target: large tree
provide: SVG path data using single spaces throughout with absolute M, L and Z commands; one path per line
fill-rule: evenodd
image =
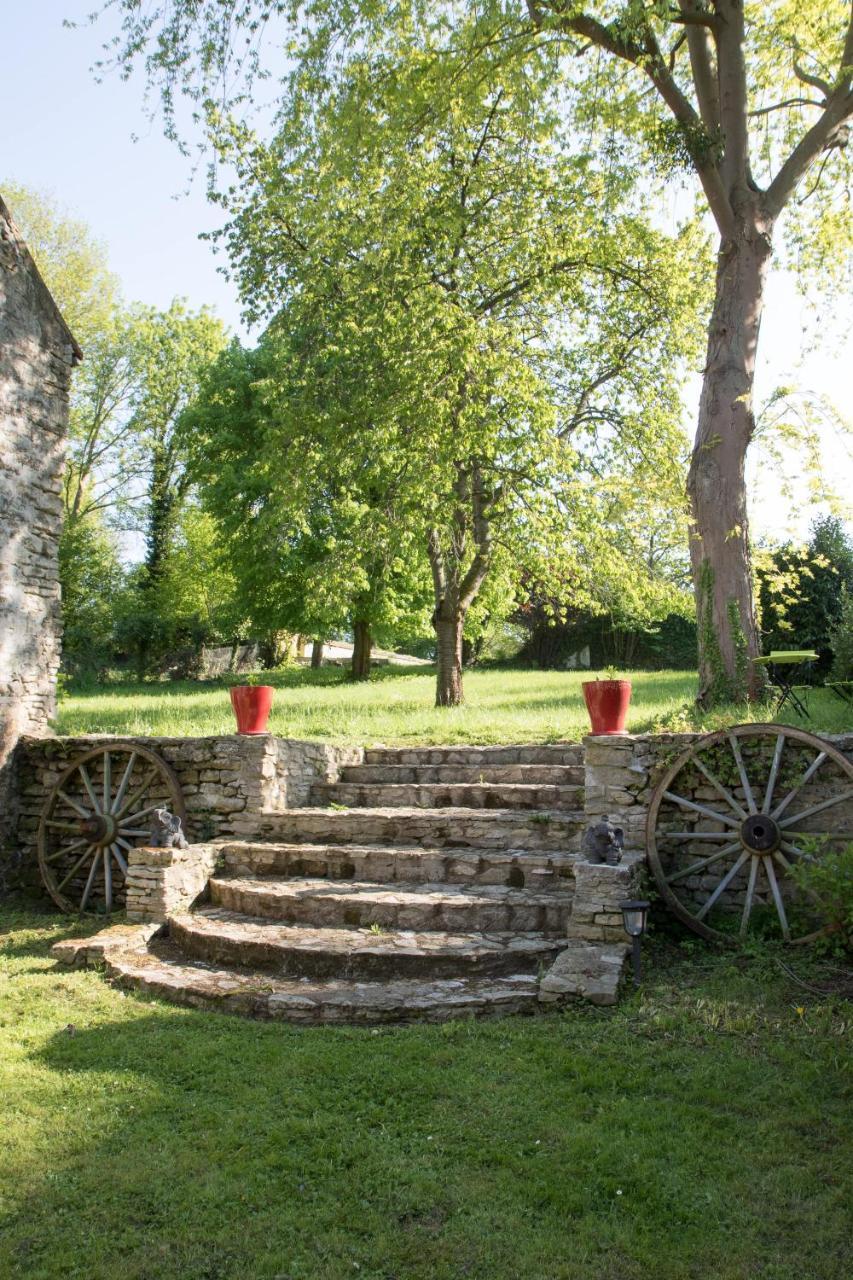
M 341 62 L 363 59 L 389 40 L 412 39 L 419 29 L 431 28 L 435 94 L 465 78 L 476 83 L 482 61 L 497 52 L 507 60 L 537 58 L 544 52 L 571 67 L 565 107 L 610 152 L 621 147 L 652 178 L 678 169 L 694 174 L 719 234 L 716 291 L 708 328 L 707 355 L 688 485 L 693 514 L 691 553 L 700 635 L 700 701 L 711 702 L 739 695 L 759 645 L 753 601 L 744 473 L 747 450 L 754 433 L 753 384 L 764 293 L 781 215 L 787 208 L 803 265 L 831 266 L 844 256 L 839 244 L 851 235 L 849 213 L 840 195 L 846 174 L 845 150 L 853 107 L 853 10 L 848 0 L 778 0 L 772 4 L 744 4 L 743 0 L 606 0 L 602 4 L 566 0 L 482 0 L 475 4 L 409 5 L 333 0 L 303 6 L 296 0 L 177 0 L 145 6 L 140 0 L 107 0 L 123 17 L 113 54 L 126 66 L 144 57 L 150 77 L 163 85 L 168 127 L 174 132 L 176 98 L 183 89 L 197 102 L 214 136 L 220 135 L 230 105 L 222 69 L 251 74 L 258 69 L 267 26 L 279 19 L 285 25 L 288 52 L 308 74 L 333 80 Z
M 462 645 L 467 619 L 490 574 L 512 572 L 566 577 L 566 560 L 578 560 L 583 460 L 632 469 L 632 455 L 646 457 L 645 483 L 660 487 L 677 472 L 680 402 L 677 387 L 684 357 L 696 348 L 695 306 L 702 282 L 702 243 L 689 228 L 674 239 L 653 231 L 636 206 L 630 174 L 617 164 L 598 166 L 560 126 L 559 93 L 545 59 L 518 70 L 494 60 L 476 91 L 434 106 L 424 91 L 423 50 L 399 48 L 388 52 L 377 78 L 374 64 L 352 65 L 331 91 L 311 76 L 301 82 L 271 144 L 238 129 L 225 153 L 238 169 L 225 240 L 249 311 L 277 316 L 265 349 L 279 354 L 270 380 L 282 388 L 267 406 L 263 433 L 280 443 L 277 477 L 290 502 L 320 459 L 306 509 L 323 518 L 345 498 L 375 522 L 360 554 L 400 538 L 402 529 L 416 532 L 433 581 L 439 706 L 462 701 Z M 293 483 L 291 456 L 303 483 Z M 343 565 L 352 560 L 338 540 Z

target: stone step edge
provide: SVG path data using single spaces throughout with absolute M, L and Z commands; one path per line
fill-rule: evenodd
M 358 764 L 341 766 L 339 781 L 366 785 L 399 784 L 407 782 L 411 785 L 438 783 L 466 785 L 480 783 L 542 785 L 583 785 L 585 771 L 583 763 L 557 764 L 528 763 L 466 764 L 395 764 Z M 414 777 L 404 778 L 400 775 L 433 774 L 437 772 L 453 775 L 447 778 Z M 503 773 L 521 773 L 521 777 L 505 779 L 494 775 Z M 543 773 L 549 775 L 547 780 L 540 782 L 530 781 L 535 775 Z M 568 773 L 576 776 L 574 781 L 566 777 Z
M 579 809 L 543 809 L 485 808 L 465 806 L 366 806 L 355 805 L 338 807 L 324 806 L 302 806 L 278 810 L 260 809 L 250 815 L 259 822 L 274 819 L 288 819 L 301 816 L 327 818 L 334 815 L 356 814 L 361 818 L 368 816 L 399 819 L 404 816 L 438 818 L 445 820 L 449 817 L 488 818 L 507 821 L 546 824 L 551 821 L 564 822 L 569 819 L 582 823 L 586 821 L 584 811 Z
M 107 973 L 117 985 L 145 990 L 148 994 L 194 1008 L 230 1013 L 257 1019 L 307 1024 L 400 1023 L 415 1021 L 445 1021 L 455 1018 L 537 1011 L 536 980 L 529 975 L 450 979 L 359 982 L 345 979 L 318 981 L 280 978 L 191 963 L 172 954 L 168 944 L 155 944 L 155 949 L 112 950 L 106 962 Z
M 227 855 L 232 851 L 242 853 L 254 850 L 265 853 L 276 851 L 303 857 L 322 857 L 329 854 L 349 859 L 353 856 L 397 855 L 427 858 L 434 857 L 483 861 L 498 860 L 554 861 L 571 866 L 580 859 L 580 851 L 568 849 L 537 849 L 515 848 L 497 849 L 467 845 L 449 846 L 393 845 L 385 843 L 316 843 L 279 840 L 273 837 L 243 840 L 225 837 L 202 846 L 215 849 Z
M 318 895 L 327 900 L 353 897 L 363 902 L 380 901 L 389 896 L 406 900 L 406 905 L 430 904 L 444 900 L 502 905 L 551 906 L 570 907 L 574 895 L 565 889 L 552 891 L 500 885 L 457 883 L 443 881 L 431 882 L 351 880 L 304 876 L 299 877 L 223 875 L 216 873 L 207 883 L 212 894 L 217 885 L 248 892 L 271 893 L 286 897 Z
M 575 740 L 559 740 L 552 742 L 534 742 L 491 744 L 439 744 L 427 745 L 407 744 L 366 746 L 364 750 L 363 763 L 372 764 L 395 761 L 399 763 L 409 763 L 399 758 L 405 755 L 418 758 L 410 763 L 432 763 L 424 757 L 436 754 L 439 758 L 434 763 L 442 763 L 452 756 L 462 757 L 476 755 L 491 757 L 497 762 L 501 754 L 512 753 L 540 754 L 546 756 L 549 762 L 560 756 L 570 755 L 572 759 L 566 763 L 580 762 L 583 758 L 583 743 Z M 526 763 L 521 760 L 512 760 L 505 763 Z M 469 763 L 464 759 L 458 759 L 459 764 Z M 531 760 L 527 763 L 539 763 Z
M 376 954 L 384 956 L 416 955 L 451 956 L 465 946 L 479 947 L 487 954 L 513 953 L 530 958 L 540 952 L 561 949 L 567 945 L 567 937 L 536 932 L 458 932 L 405 929 L 388 929 L 374 934 L 368 927 L 328 925 L 304 925 L 279 921 L 219 907 L 214 904 L 203 904 L 192 911 L 172 913 L 167 924 L 178 929 L 213 937 L 230 929 L 232 941 L 239 941 L 241 931 L 246 942 L 260 941 L 283 950 L 299 950 L 332 954 Z M 442 944 L 426 949 L 416 942 L 420 939 L 443 939 Z M 308 942 L 309 938 L 321 945 L 299 947 L 299 941 Z M 367 942 L 364 946 L 352 947 L 356 941 Z M 402 938 L 404 946 L 397 945 Z

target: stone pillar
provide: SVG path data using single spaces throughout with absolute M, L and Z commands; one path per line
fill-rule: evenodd
M 186 911 L 203 892 L 215 868 L 217 848 L 210 845 L 192 845 L 187 850 L 143 847 L 131 850 L 128 854 L 128 873 L 126 879 L 126 917 L 129 922 L 164 922 L 173 913 Z

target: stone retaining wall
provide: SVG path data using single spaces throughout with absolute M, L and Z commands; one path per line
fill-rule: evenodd
M 654 791 L 660 779 L 682 752 L 706 735 L 694 734 L 661 734 L 588 737 L 584 740 L 585 762 L 585 813 L 589 823 L 606 816 L 625 830 L 625 848 L 643 858 L 646 850 L 646 824 Z M 682 882 L 683 897 L 702 903 L 720 877 L 698 875 Z M 834 807 L 825 824 L 827 829 L 853 832 L 853 803 L 852 799 Z M 719 901 L 721 909 L 740 910 L 748 878 L 745 869 Z M 714 790 L 704 785 L 704 779 L 697 775 L 696 784 L 686 791 L 680 785 L 680 794 L 706 805 L 717 798 Z M 837 749 L 853 764 L 853 736 L 847 735 L 818 735 Z M 823 785 L 813 784 L 813 799 L 828 798 L 838 781 L 829 777 Z M 755 899 L 760 903 L 768 901 L 768 889 L 760 886 Z M 731 789 L 737 799 L 744 801 L 743 790 L 738 784 Z M 708 849 L 697 844 L 691 851 L 699 856 Z
M 306 805 L 311 786 L 318 782 L 337 782 L 343 765 L 357 763 L 363 758 L 363 749 L 279 738 L 269 735 L 246 736 L 234 735 L 196 738 L 121 738 L 105 735 L 53 738 L 22 738 L 13 760 L 15 801 L 10 848 L 23 880 L 36 880 L 35 851 L 40 812 L 51 790 L 67 766 L 80 755 L 96 746 L 128 741 L 148 747 L 162 757 L 178 776 L 187 811 L 187 829 L 190 840 L 197 842 L 223 837 L 243 837 L 257 825 L 250 815 Z

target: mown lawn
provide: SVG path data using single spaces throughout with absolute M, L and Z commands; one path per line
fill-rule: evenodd
M 48 956 L 49 943 L 81 928 L 51 913 L 6 907 L 0 961 L 0 1275 L 38 1280 L 503 1280 L 836 1280 L 850 1273 L 850 1007 L 838 994 L 821 998 L 794 982 L 766 949 L 741 958 L 663 939 L 648 947 L 646 985 L 614 1011 L 582 1009 L 525 1019 L 392 1029 L 297 1029 L 184 1010 L 112 990 L 96 973 L 58 970 Z M 787 955 L 802 978 L 823 990 L 840 981 L 839 970 Z
M 589 673 L 493 669 L 469 671 L 465 675 L 466 705 L 455 709 L 435 709 L 433 669 L 379 669 L 366 684 L 351 684 L 341 670 L 291 668 L 261 676 L 277 690 L 269 729 L 280 736 L 362 743 L 486 743 L 577 740 L 589 730 L 580 685 Z M 60 734 L 96 732 L 133 735 L 196 735 L 232 733 L 235 729 L 226 686 L 217 682 L 112 683 L 101 688 L 70 690 L 61 700 L 56 727 Z M 695 672 L 628 672 L 634 686 L 628 729 L 635 732 L 669 729 L 709 728 L 744 720 L 773 718 L 768 707 L 730 707 L 697 721 L 691 706 L 696 690 Z M 827 691 L 815 690 L 810 693 L 810 721 L 804 722 L 795 715 L 781 717 L 819 731 L 840 732 L 853 728 L 852 709 Z

